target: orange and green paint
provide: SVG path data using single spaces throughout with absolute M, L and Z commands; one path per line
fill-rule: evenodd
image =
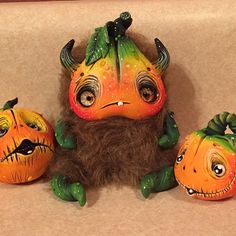
M 175 175 L 177 180 L 182 187 L 184 187 L 189 195 L 195 198 L 207 200 L 217 200 L 231 197 L 236 194 L 236 119 L 236 115 L 232 113 L 224 112 L 217 115 L 208 123 L 208 127 L 199 131 L 193 133 L 187 136 L 183 144 L 180 149 L 175 165 Z M 232 132 L 232 133 L 224 134 L 228 125 Z

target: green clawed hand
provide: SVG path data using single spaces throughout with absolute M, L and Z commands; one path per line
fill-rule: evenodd
M 169 112 L 166 117 L 165 119 L 164 126 L 164 133 L 160 138 L 158 143 L 161 148 L 165 149 L 169 149 L 173 147 L 177 144 L 179 137 L 180 136 L 178 128 L 175 121 L 173 117 L 174 113 L 173 112 Z
M 68 201 L 78 201 L 80 205 L 80 206 L 84 206 L 86 202 L 86 193 L 84 187 L 79 183 L 78 182 L 74 183 L 70 183 L 68 177 L 59 174 L 55 174 L 57 175 L 54 175 L 51 181 L 51 186 L 54 193 L 57 197 L 63 200 Z
M 74 149 L 76 146 L 76 139 L 72 136 L 65 136 L 65 133 L 66 125 L 63 121 L 59 120 L 56 125 L 55 133 L 55 137 L 59 145 L 64 148 L 69 149 Z

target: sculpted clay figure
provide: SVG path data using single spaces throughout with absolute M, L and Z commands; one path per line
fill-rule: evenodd
M 1 110 L 0 108 L 0 182 L 12 184 L 26 183 L 34 180 L 43 175 L 54 155 L 54 133 L 50 124 L 39 114 L 31 110 L 19 108 L 12 108 L 17 104 L 18 98 L 7 102 Z
M 116 20 L 108 22 L 102 27 L 97 28 L 88 43 L 85 58 L 81 63 L 72 56 L 72 51 L 74 40 L 69 41 L 63 48 L 61 52 L 61 63 L 70 73 L 70 77 L 68 87 L 64 87 L 62 92 L 67 98 L 69 93 L 69 105 L 66 101 L 62 115 L 62 120 L 57 123 L 56 138 L 61 147 L 57 151 L 56 160 L 50 171 L 55 174 L 51 182 L 54 193 L 60 198 L 66 200 L 78 200 L 80 204 L 84 205 L 86 201 L 85 188 L 104 185 L 112 183 L 135 186 L 141 186 L 141 190 L 144 196 L 148 197 L 150 193 L 166 190 L 176 185 L 173 170 L 175 152 L 172 148 L 178 141 L 179 133 L 171 112 L 167 112 L 164 106 L 167 97 L 164 85 L 161 77 L 169 65 L 169 53 L 160 40 L 154 39 L 158 55 L 156 61 L 150 62 L 140 51 L 130 37 L 126 36 L 126 31 L 133 21 L 129 12 L 124 12 Z
M 233 113 L 223 112 L 223 113 L 216 115 L 208 124 L 207 128 L 194 132 L 187 136 L 179 152 L 175 165 L 175 172 L 176 178 L 181 186 L 182 186 L 191 197 L 206 200 L 218 200 L 228 198 L 234 196 L 236 193 L 236 115 Z M 225 133 L 227 126 L 231 129 L 232 133 Z

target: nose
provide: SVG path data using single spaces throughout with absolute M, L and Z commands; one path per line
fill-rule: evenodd
M 184 165 L 182 168 L 183 172 L 184 171 L 186 170 L 186 166 Z M 193 172 L 196 173 L 197 173 L 197 172 L 196 168 L 193 168 Z

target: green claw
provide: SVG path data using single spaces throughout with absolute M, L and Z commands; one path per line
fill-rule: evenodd
M 74 199 L 78 201 L 81 207 L 85 205 L 86 203 L 86 192 L 83 186 L 79 183 L 73 183 L 71 184 L 70 185 L 70 191 Z
M 174 175 L 174 171 L 172 166 L 170 167 L 166 167 L 161 170 L 162 171 L 157 172 L 153 172 L 148 174 L 141 179 L 141 191 L 144 197 L 147 198 L 148 198 L 151 193 L 159 192 L 167 190 L 177 186 L 177 183 Z
M 76 139 L 72 136 L 65 136 L 64 132 L 65 134 L 66 125 L 63 121 L 59 120 L 56 125 L 55 133 L 55 137 L 59 145 L 64 148 L 69 149 L 75 149 L 76 145 Z
M 86 202 L 86 192 L 82 184 L 78 183 L 79 182 L 74 183 L 70 183 L 69 178 L 60 174 L 55 174 L 57 175 L 54 175 L 51 181 L 51 186 L 54 193 L 57 197 L 63 200 L 68 201 L 78 201 L 80 205 L 80 206 L 84 206 Z
M 173 117 L 174 113 L 173 112 L 169 112 L 166 117 L 165 119 L 164 126 L 164 133 L 160 138 L 158 143 L 160 147 L 161 147 L 164 149 L 169 149 L 173 147 L 177 144 L 180 134 L 176 123 Z

